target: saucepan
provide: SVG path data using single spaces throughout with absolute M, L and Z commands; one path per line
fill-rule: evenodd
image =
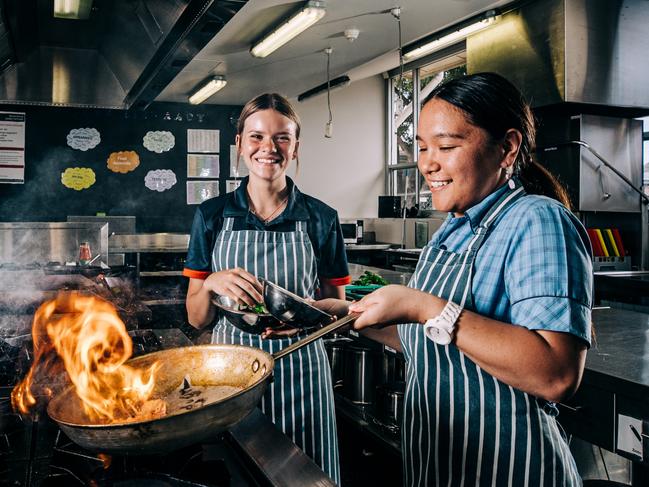
M 113 454 L 146 454 L 167 452 L 211 438 L 232 426 L 249 414 L 258 404 L 272 378 L 274 362 L 328 334 L 353 322 L 357 315 L 351 314 L 340 319 L 273 354 L 269 354 L 261 349 L 239 345 L 206 345 L 175 348 L 152 353 L 129 360 L 126 364 L 136 368 L 148 368 L 155 362 L 160 362 L 160 368 L 156 373 L 155 389 L 152 398 L 165 398 L 175 395 L 181 399 L 174 408 L 168 409 L 162 417 L 148 420 L 105 424 L 94 423 L 88 419 L 72 386 L 52 398 L 47 409 L 49 415 L 72 441 L 91 451 Z M 193 396 L 193 388 L 200 388 L 226 391 L 220 399 L 205 401 L 198 396 Z
M 224 295 L 212 295 L 211 302 L 222 311 L 230 323 L 247 333 L 260 334 L 267 328 L 276 329 L 288 326 L 304 330 L 309 330 L 320 327 L 333 321 L 333 317 L 325 312 L 315 307 L 303 298 L 266 279 L 258 278 L 263 286 L 263 303 L 268 313 L 257 313 L 241 307 L 236 301 Z

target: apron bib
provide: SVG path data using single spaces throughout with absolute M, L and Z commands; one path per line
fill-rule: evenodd
M 340 475 L 334 400 L 331 373 L 323 341 L 320 339 L 276 362 L 274 368 L 274 379 L 269 385 L 261 402 L 261 410 L 339 485 Z M 297 220 L 295 232 L 278 232 L 251 230 L 232 231 L 234 220 L 226 217 L 223 227 L 216 240 L 212 255 L 213 272 L 239 267 L 256 276 L 267 279 L 302 297 L 313 298 L 318 284 L 316 261 L 314 252 L 306 230 L 306 222 Z M 304 337 L 304 332 L 292 337 L 262 340 L 260 336 L 243 332 L 229 323 L 224 316 L 220 316 L 213 332 L 212 343 L 237 344 L 260 348 L 272 354 Z
M 555 406 L 503 383 L 483 370 L 466 356 L 454 345 L 439 345 L 425 337 L 422 324 L 405 324 L 398 327 L 406 364 L 406 390 L 404 396 L 404 418 L 402 426 L 404 485 L 409 486 L 580 486 L 581 481 L 568 446 L 558 428 Z M 464 253 L 454 253 L 428 244 L 424 249 L 408 286 L 422 290 L 462 305 L 469 310 L 473 309 L 471 286 L 474 261 L 496 218 L 525 193 L 521 185 L 509 189 L 487 212 Z

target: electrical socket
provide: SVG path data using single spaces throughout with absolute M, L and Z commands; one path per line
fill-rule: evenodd
M 617 450 L 636 456 L 641 459 L 643 458 L 642 423 L 642 420 L 631 417 L 626 415 L 618 414 L 617 446 Z

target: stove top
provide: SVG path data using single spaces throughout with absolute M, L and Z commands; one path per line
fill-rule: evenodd
M 0 484 L 15 487 L 66 487 L 81 486 L 104 487 L 156 486 L 185 487 L 227 487 L 272 486 L 300 487 L 306 485 L 317 485 L 321 487 L 331 487 L 335 485 L 315 464 L 284 435 L 257 409 L 228 431 L 215 438 L 213 442 L 192 446 L 166 454 L 139 456 L 106 456 L 88 451 L 71 442 L 48 417 L 25 423 L 16 415 L 14 424 L 6 424 L 7 415 L 3 416 L 5 423 L 0 434 Z
M 95 487 L 166 486 L 238 487 L 243 486 L 291 486 L 318 485 L 322 487 L 334 485 L 319 467 L 274 426 L 270 420 L 257 409 L 228 431 L 207 444 L 196 445 L 168 454 L 145 456 L 119 456 L 105 457 L 84 449 L 72 442 L 44 412 L 35 419 L 25 418 L 11 411 L 10 396 L 15 379 L 7 377 L 7 382 L 0 384 L 0 486 L 24 487 L 41 486 L 91 486 Z M 130 330 L 134 345 L 134 355 L 192 344 L 179 329 Z M 5 342 L 1 344 L 4 355 L 11 362 L 30 349 L 24 345 L 19 349 Z M 29 356 L 24 361 L 29 366 Z
M 165 455 L 144 456 L 104 457 L 87 452 L 70 441 L 63 433 L 59 432 L 56 441 L 46 475 L 37 482 L 42 487 L 63 487 L 92 485 L 97 487 L 106 486 L 184 486 L 233 487 L 259 485 L 253 474 L 246 469 L 244 460 L 240 458 L 230 444 L 231 440 L 225 435 L 215 439 L 214 443 L 193 446 Z

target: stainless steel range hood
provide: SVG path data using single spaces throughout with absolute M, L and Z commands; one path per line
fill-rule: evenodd
M 649 93 L 645 82 L 649 77 L 649 38 L 646 34 L 646 24 L 649 17 L 649 3 L 645 0 L 538 0 L 506 14 L 491 28 L 474 35 L 467 40 L 467 68 L 469 72 L 494 71 L 505 76 L 521 88 L 535 108 L 564 102 L 612 107 L 631 107 L 649 109 Z
M 164 88 L 248 0 L 93 0 L 90 16 L 85 20 L 53 18 L 52 0 L 22 0 L 18 2 L 3 2 L 0 16 L 0 103 L 112 108 L 146 108 Z

